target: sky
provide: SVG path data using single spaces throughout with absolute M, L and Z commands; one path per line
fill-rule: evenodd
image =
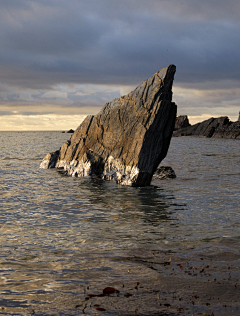
M 237 120 L 240 107 L 240 0 L 235 0 L 67 0 L 0 0 L 0 131 L 29 130 L 65 130 L 77 127 L 86 115 L 98 113 L 105 103 L 130 92 L 139 84 L 161 69 L 175 63 L 177 69 L 173 86 L 173 101 L 178 105 L 178 115 L 188 115 L 191 124 L 213 117 L 227 116 L 233 121 Z

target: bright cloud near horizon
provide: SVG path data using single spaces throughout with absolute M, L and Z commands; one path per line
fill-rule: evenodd
M 237 120 L 240 109 L 240 0 L 97 0 L 10 0 L 0 0 L 0 130 L 64 130 L 77 127 L 87 114 L 97 114 L 105 103 L 130 92 L 140 83 L 170 64 L 175 64 L 177 69 L 173 86 L 173 101 L 178 105 L 178 115 L 188 115 L 192 124 L 211 117 L 228 116 L 232 121 Z

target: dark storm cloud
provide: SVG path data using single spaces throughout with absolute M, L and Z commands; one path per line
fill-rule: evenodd
M 179 114 L 200 115 L 237 115 L 240 101 L 240 35 L 240 0 L 86 0 L 0 0 L 0 123 L 5 124 L 2 129 L 9 129 L 9 124 L 15 128 L 15 124 L 31 124 L 27 117 L 43 115 L 53 115 L 57 123 L 60 115 L 67 115 L 94 114 L 107 102 L 128 92 L 142 81 L 148 78 L 160 69 L 174 63 L 178 68 L 175 76 L 173 100 L 178 104 Z M 45 118 L 38 122 L 40 130 Z M 18 121 L 22 114 L 23 120 Z
M 161 68 L 173 63 L 177 65 L 176 81 L 186 85 L 193 82 L 200 82 L 208 80 L 217 81 L 224 79 L 239 80 L 240 75 L 239 51 L 240 47 L 239 26 L 239 16 L 240 8 L 239 1 L 199 1 L 189 0 L 145 1 L 141 0 L 119 1 L 110 0 L 66 1 L 61 0 L 35 1 L 4 1 L 0 2 L 0 25 L 1 29 L 0 38 L 1 45 L 0 52 L 0 80 L 6 84 L 37 89 L 47 89 L 58 83 L 94 83 L 117 84 L 135 84 L 147 78 Z

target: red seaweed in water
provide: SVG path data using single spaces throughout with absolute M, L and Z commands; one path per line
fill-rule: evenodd
M 105 311 L 107 310 L 101 307 L 97 307 L 96 310 L 101 311 Z
M 128 293 L 124 294 L 125 297 L 129 297 L 133 295 L 134 294 Z
M 95 294 L 88 294 L 88 295 L 90 298 L 98 296 Z
M 104 292 L 102 293 L 106 295 L 113 294 L 116 290 L 116 289 L 112 287 L 108 287 L 104 288 L 102 292 Z

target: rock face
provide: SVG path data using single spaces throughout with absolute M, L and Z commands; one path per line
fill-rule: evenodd
M 240 139 L 240 123 L 239 121 L 235 122 L 231 122 L 228 117 L 221 117 L 217 118 L 211 118 L 200 123 L 187 127 L 178 129 L 179 130 L 174 131 L 173 136 L 177 137 L 180 136 L 200 136 L 210 138 L 212 137 L 219 138 Z
M 186 127 L 191 126 L 188 119 L 187 115 L 181 115 L 183 116 L 179 116 L 176 118 L 174 130 L 178 130 L 178 129 Z
M 172 101 L 172 85 L 176 68 L 173 64 L 159 71 L 150 78 L 142 83 L 133 91 L 127 95 L 114 100 L 106 104 L 98 115 L 85 117 L 86 118 L 67 142 L 56 152 L 47 154 L 40 166 L 42 168 L 64 168 L 69 175 L 76 176 L 86 176 L 94 174 L 100 176 L 104 179 L 108 180 L 115 179 L 117 183 L 134 186 L 142 186 L 150 184 L 153 174 L 156 170 L 159 164 L 167 154 L 175 122 L 176 114 L 176 105 Z

